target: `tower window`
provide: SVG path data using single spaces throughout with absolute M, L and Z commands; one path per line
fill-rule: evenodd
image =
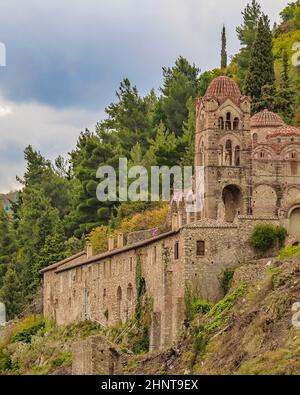
M 199 256 L 204 256 L 205 254 L 205 242 L 201 240 L 198 240 L 196 243 L 196 255 Z
M 235 117 L 237 118 L 234 118 L 233 127 L 234 130 L 238 130 L 239 128 L 239 118 Z

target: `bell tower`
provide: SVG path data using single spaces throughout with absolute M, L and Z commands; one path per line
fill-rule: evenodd
M 236 81 L 224 76 L 214 79 L 208 88 L 204 97 L 198 98 L 197 102 L 196 113 L 195 158 L 195 166 L 204 166 L 204 207 L 199 217 L 204 218 L 221 219 L 229 222 L 233 222 L 237 214 L 248 214 L 250 209 L 251 181 L 251 154 L 250 111 L 251 107 L 250 98 L 242 95 Z

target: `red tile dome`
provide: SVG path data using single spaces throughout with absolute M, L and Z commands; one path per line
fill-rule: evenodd
M 280 127 L 285 125 L 285 124 L 281 117 L 277 114 L 273 112 L 266 110 L 264 110 L 254 115 L 251 119 L 251 127 L 255 128 L 256 127 Z
M 230 78 L 225 76 L 220 76 L 222 77 L 215 78 L 209 85 L 205 94 L 205 97 L 230 98 L 236 99 L 240 99 L 241 95 L 241 92 L 238 85 L 234 80 Z
M 268 134 L 268 138 L 272 137 L 281 136 L 299 136 L 300 134 L 300 129 L 297 128 L 292 126 L 285 125 L 285 126 L 279 128 Z

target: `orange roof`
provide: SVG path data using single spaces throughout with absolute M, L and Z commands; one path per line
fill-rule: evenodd
M 205 97 L 214 97 L 223 99 L 226 98 L 240 99 L 242 95 L 238 85 L 234 80 L 230 78 L 225 76 L 220 76 L 222 77 L 215 78 L 209 85 L 205 94 Z
M 278 127 L 286 125 L 279 115 L 273 112 L 266 110 L 264 110 L 254 115 L 251 119 L 251 127 Z
M 295 135 L 299 136 L 300 134 L 300 129 L 298 129 L 298 128 L 286 125 L 286 126 L 281 127 L 268 134 L 268 138 L 272 137 L 281 136 L 295 136 Z

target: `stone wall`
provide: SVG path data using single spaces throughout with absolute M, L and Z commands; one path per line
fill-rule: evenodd
M 118 375 L 122 374 L 122 369 L 120 357 L 120 352 L 102 336 L 91 336 L 84 340 L 78 341 L 73 345 L 72 354 L 72 375 Z
M 137 261 L 140 260 L 142 268 L 142 275 L 145 279 L 147 295 L 153 300 L 153 313 L 157 319 L 153 321 L 152 348 L 169 345 L 176 337 L 183 321 L 184 275 L 184 269 L 182 261 L 183 249 L 180 233 L 175 232 L 156 241 L 151 241 L 140 247 L 133 246 L 122 252 L 114 251 L 108 256 L 102 259 L 96 257 L 92 263 L 88 261 L 83 264 L 68 268 L 63 266 L 51 271 L 44 273 L 45 290 L 45 315 L 54 317 L 58 324 L 66 324 L 86 319 L 96 320 L 104 326 L 110 326 L 122 321 L 124 322 L 133 315 L 136 303 L 136 273 Z M 174 248 L 178 241 L 178 259 L 175 259 Z

